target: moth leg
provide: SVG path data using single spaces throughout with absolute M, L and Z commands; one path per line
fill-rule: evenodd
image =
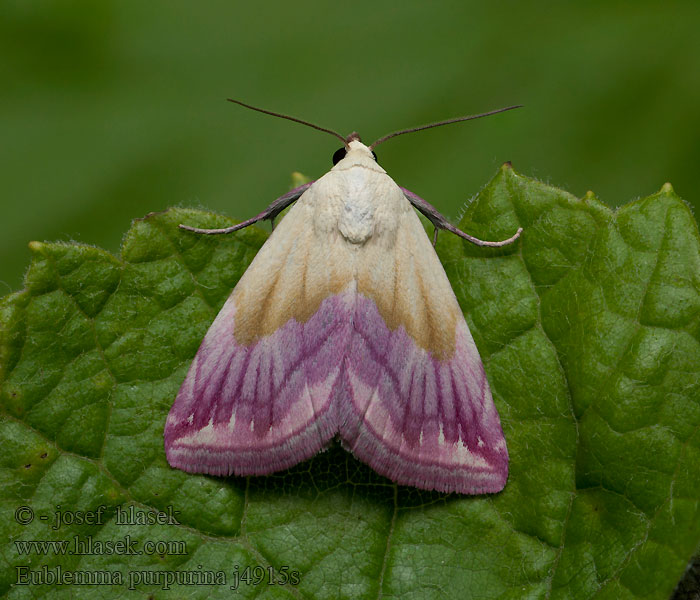
M 435 249 L 436 246 L 439 229 L 437 226 L 434 226 L 434 232 L 433 237 L 432 244 Z
M 178 228 L 196 233 L 208 235 L 225 234 L 240 230 L 262 220 L 269 219 L 272 223 L 274 229 L 274 218 L 287 207 L 299 198 L 314 182 L 310 182 L 293 189 L 275 200 L 262 212 L 252 218 L 230 227 L 219 229 L 202 229 L 180 224 Z
M 435 232 L 433 240 L 434 247 L 437 239 L 437 233 L 439 229 L 444 229 L 479 246 L 498 247 L 504 246 L 510 244 L 518 239 L 523 229 L 522 227 L 518 228 L 515 234 L 509 238 L 501 241 L 485 241 L 470 235 L 460 230 L 449 223 L 446 218 L 442 215 L 430 204 L 412 192 L 404 188 L 400 188 L 409 202 L 431 222 L 435 228 Z

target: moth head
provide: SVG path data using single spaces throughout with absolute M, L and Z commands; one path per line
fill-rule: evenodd
M 351 152 L 357 152 L 372 157 L 375 162 L 378 162 L 375 152 L 369 147 L 362 143 L 360 136 L 357 132 L 352 132 L 345 140 L 345 145 L 334 152 L 332 159 L 333 165 L 337 164 L 347 156 Z

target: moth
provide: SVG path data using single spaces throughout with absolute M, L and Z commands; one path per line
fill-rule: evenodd
M 180 228 L 199 234 L 228 234 L 266 219 L 272 221 L 287 207 L 292 205 L 248 267 L 206 334 L 169 413 L 163 433 L 168 464 L 188 472 L 227 476 L 265 475 L 288 468 L 326 448 L 336 436 L 353 455 L 395 483 L 424 489 L 471 494 L 500 492 L 509 474 L 507 447 L 480 356 L 433 244 L 441 228 L 481 246 L 502 246 L 515 242 L 523 228 L 504 241 L 482 241 L 452 226 L 432 205 L 394 182 L 377 162 L 374 147 L 400 134 L 502 112 L 515 106 L 390 133 L 367 146 L 356 132 L 346 137 L 305 121 L 231 100 L 248 108 L 301 123 L 337 136 L 344 145 L 334 154 L 332 169 L 318 180 L 303 185 L 278 198 L 263 213 L 232 227 L 221 229 Z M 432 245 L 414 208 L 430 220 L 435 230 Z

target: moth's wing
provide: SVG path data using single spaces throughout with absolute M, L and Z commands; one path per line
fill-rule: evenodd
M 363 249 L 365 256 L 358 262 L 356 310 L 342 383 L 348 401 L 339 406 L 340 434 L 347 448 L 376 471 L 401 484 L 442 491 L 474 494 L 501 491 L 507 479 L 508 457 L 504 436 L 479 354 L 447 277 L 415 212 L 410 208 L 400 213 L 394 236 L 376 235 Z
M 341 254 L 328 255 L 329 240 L 318 239 L 312 226 L 314 197 L 312 188 L 301 197 L 275 229 L 240 280 L 206 334 L 168 416 L 164 433 L 166 456 L 171 466 L 187 471 L 223 475 L 267 474 L 286 468 L 314 455 L 338 430 L 331 394 L 341 369 L 343 357 L 349 340 L 353 299 L 336 293 L 351 278 L 348 263 Z

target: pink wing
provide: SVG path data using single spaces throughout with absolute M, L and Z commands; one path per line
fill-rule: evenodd
M 401 214 L 392 253 L 369 246 L 357 272 L 358 291 L 349 346 L 345 357 L 342 381 L 344 402 L 338 405 L 340 436 L 349 450 L 379 473 L 398 483 L 422 488 L 473 494 L 498 492 L 505 486 L 508 472 L 508 454 L 501 426 L 480 357 L 451 286 L 420 221 L 412 209 Z
M 338 431 L 333 390 L 341 372 L 344 355 L 349 342 L 353 306 L 332 293 L 352 277 L 340 245 L 335 266 L 327 255 L 329 241 L 320 242 L 309 226 L 314 207 L 302 196 L 276 228 L 246 271 L 206 334 L 168 416 L 164 433 L 166 455 L 170 465 L 187 471 L 223 475 L 268 474 L 291 466 L 312 456 L 327 444 Z

